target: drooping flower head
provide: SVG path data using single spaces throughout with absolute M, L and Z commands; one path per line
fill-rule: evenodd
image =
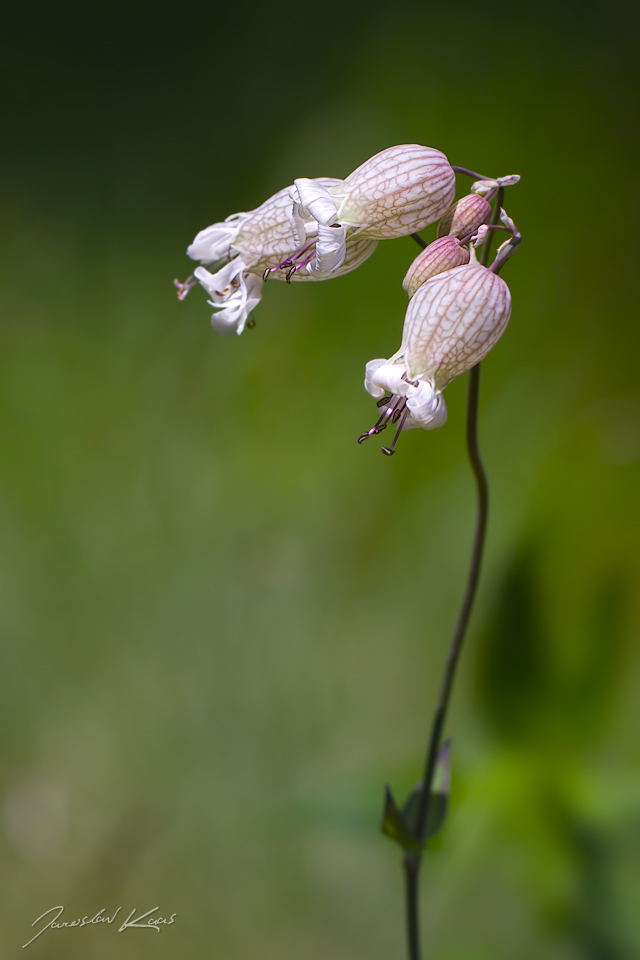
M 307 273 L 322 276 L 335 275 L 344 260 L 346 245 L 356 237 L 378 240 L 407 236 L 420 230 L 439 219 L 451 204 L 455 191 L 455 175 L 445 155 L 431 147 L 409 144 L 388 148 L 363 163 L 344 180 L 328 185 L 320 180 L 301 178 L 295 180 L 291 195 L 293 201 L 291 224 L 298 246 L 302 248 L 311 231 L 318 237 L 312 254 L 303 266 Z
M 443 242 L 438 250 L 433 249 L 406 280 L 411 293 L 430 276 L 468 261 L 469 253 L 460 243 L 455 250 L 450 239 L 469 240 L 468 233 L 486 220 L 489 204 L 482 196 L 520 179 L 515 176 L 475 182 L 472 195 L 451 206 L 455 190 L 455 173 L 444 154 L 432 148 L 410 143 L 385 149 L 361 165 L 343 181 L 334 178 L 296 179 L 292 187 L 283 189 L 253 211 L 236 214 L 199 232 L 187 251 L 190 257 L 201 262 L 185 283 L 175 282 L 182 300 L 198 282 L 207 290 L 213 309 L 212 324 L 220 333 L 241 332 L 261 298 L 264 281 L 270 276 L 288 281 L 327 279 L 353 270 L 372 254 L 379 240 L 414 234 L 442 217 L 438 235 Z
M 421 285 L 410 301 L 406 312 L 401 348 L 390 358 L 370 361 L 366 367 L 365 388 L 369 394 L 378 400 L 383 412 L 375 426 L 360 438 L 360 442 L 384 429 L 391 423 L 398 423 L 397 433 L 391 447 L 383 447 L 383 452 L 392 455 L 401 430 L 420 427 L 427 430 L 444 425 L 447 415 L 442 391 L 456 377 L 469 370 L 484 358 L 502 334 L 510 318 L 511 300 L 508 285 L 495 273 L 478 263 L 470 263 L 433 276 Z
M 215 312 L 211 318 L 212 326 L 220 333 L 241 333 L 252 311 L 261 299 L 265 273 L 287 281 L 323 279 L 321 275 L 300 270 L 314 255 L 317 230 L 309 229 L 307 247 L 297 262 L 289 259 L 296 246 L 291 224 L 291 188 L 287 187 L 274 195 L 253 211 L 236 214 L 199 232 L 187 250 L 188 256 L 201 262 L 190 278 L 183 283 L 175 282 L 180 300 L 199 282 L 207 292 Z M 353 270 L 372 254 L 377 245 L 376 239 L 357 237 L 347 243 L 341 263 L 331 275 L 338 276 Z M 320 178 L 323 185 L 330 186 L 341 182 L 330 178 Z

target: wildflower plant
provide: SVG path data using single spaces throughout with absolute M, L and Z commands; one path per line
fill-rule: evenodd
M 504 207 L 505 188 L 519 183 L 518 175 L 491 178 L 451 164 L 443 153 L 432 148 L 413 144 L 389 147 L 363 163 L 344 180 L 327 177 L 297 179 L 251 212 L 234 214 L 202 230 L 186 251 L 199 265 L 185 283 L 175 282 L 180 300 L 198 283 L 207 291 L 214 311 L 210 322 L 219 333 L 240 332 L 254 323 L 253 312 L 261 298 L 265 282 L 271 277 L 289 282 L 325 280 L 352 271 L 373 254 L 379 241 L 412 236 L 422 249 L 407 271 L 403 284 L 408 300 L 398 350 L 389 357 L 370 360 L 365 366 L 365 390 L 376 402 L 380 413 L 374 425 L 357 439 L 360 444 L 394 425 L 395 437 L 381 452 L 392 456 L 403 430 L 415 428 L 430 430 L 444 426 L 448 416 L 443 392 L 451 381 L 468 371 L 466 444 L 477 487 L 477 514 L 468 578 L 449 649 L 429 735 L 422 779 L 401 805 L 387 786 L 381 830 L 402 847 L 405 879 L 407 941 L 410 960 L 420 959 L 418 892 L 421 863 L 429 840 L 442 826 L 446 817 L 451 776 L 451 742 L 442 738 L 455 675 L 478 584 L 488 515 L 488 483 L 478 448 L 477 429 L 481 361 L 501 337 L 511 317 L 511 293 L 500 272 L 521 241 L 520 233 Z M 474 178 L 469 194 L 454 202 L 456 173 Z M 438 220 L 437 240 L 427 245 L 418 232 Z M 496 231 L 508 234 L 490 264 L 491 238 Z

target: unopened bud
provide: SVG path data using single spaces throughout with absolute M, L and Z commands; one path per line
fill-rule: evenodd
M 473 183 L 471 187 L 471 193 L 483 196 L 496 189 L 499 187 L 497 180 L 478 180 Z
M 522 238 L 513 220 L 511 219 L 502 207 L 500 210 L 500 219 L 503 225 L 507 227 L 515 238 L 520 239 Z
M 503 262 L 514 253 L 522 239 L 519 231 L 513 220 L 507 214 L 505 210 L 501 207 L 500 212 L 500 219 L 505 227 L 510 231 L 511 237 L 498 248 L 493 264 L 491 266 L 491 271 L 496 272 L 500 269 Z
M 497 178 L 499 186 L 503 186 L 514 185 L 520 181 L 520 175 L 508 175 L 501 177 Z
M 517 184 L 520 179 L 520 175 L 509 175 L 493 180 L 479 180 L 474 182 L 471 187 L 471 193 L 477 194 L 481 196 L 484 196 L 496 188 Z
M 472 237 L 471 244 L 474 250 L 483 244 L 486 238 L 489 231 L 489 228 L 485 223 L 478 228 L 476 235 Z
M 468 249 L 460 244 L 459 240 L 453 236 L 443 236 L 427 246 L 413 262 L 409 268 L 403 282 L 403 287 L 409 298 L 413 296 L 421 285 L 430 278 L 445 271 L 468 263 L 470 256 Z
M 440 221 L 437 232 L 437 237 L 452 236 L 461 239 L 475 233 L 479 227 L 487 221 L 491 214 L 491 207 L 488 201 L 476 194 L 469 194 L 453 204 Z

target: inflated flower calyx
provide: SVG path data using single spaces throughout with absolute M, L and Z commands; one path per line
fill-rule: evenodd
M 441 217 L 455 193 L 455 175 L 446 156 L 440 150 L 415 144 L 405 144 L 386 149 L 367 160 L 348 176 L 341 187 L 330 188 L 330 193 L 341 197 L 340 220 L 361 227 L 361 235 L 377 239 L 388 239 L 407 235 L 421 230 Z
M 359 438 L 359 443 L 383 431 L 391 424 L 397 424 L 395 436 L 390 446 L 381 448 L 385 454 L 392 455 L 402 430 L 416 427 L 429 430 L 442 426 L 446 422 L 447 413 L 442 391 L 453 379 L 469 370 L 484 358 L 502 334 L 510 318 L 511 302 L 509 288 L 499 276 L 482 265 L 470 263 L 435 276 L 423 283 L 407 305 L 401 348 L 390 358 L 372 360 L 366 365 L 365 390 L 378 401 L 381 413 L 375 425 Z
M 509 288 L 503 279 L 482 265 L 472 263 L 437 276 L 423 284 L 409 303 L 405 317 L 402 352 L 409 379 L 428 378 L 437 390 L 442 390 L 456 377 L 466 372 L 482 360 L 498 340 L 506 328 L 511 313 L 511 298 Z
M 427 246 L 412 263 L 403 281 L 403 287 L 409 298 L 413 296 L 422 284 L 432 277 L 446 271 L 469 263 L 470 255 L 468 248 L 461 245 L 458 239 L 452 236 L 443 236 Z
M 290 187 L 285 187 L 254 210 L 236 214 L 199 232 L 187 251 L 190 258 L 201 262 L 185 283 L 175 282 L 181 301 L 198 282 L 209 295 L 209 303 L 214 309 L 211 319 L 212 326 L 219 333 L 241 333 L 261 299 L 265 274 L 287 281 L 314 280 L 323 279 L 323 273 L 301 270 L 314 257 L 318 240 L 323 240 L 323 258 L 319 261 L 322 267 L 333 257 L 331 276 L 338 276 L 356 268 L 374 252 L 378 241 L 360 237 L 334 238 L 335 230 L 329 229 L 329 243 L 319 236 L 325 228 L 313 221 L 305 232 L 302 248 L 296 251 L 296 240 L 292 233 Z M 324 189 L 343 182 L 334 178 L 321 178 L 318 182 Z
M 320 278 L 334 275 L 342 263 L 344 244 L 355 238 L 361 241 L 399 238 L 410 235 L 437 221 L 446 212 L 455 194 L 455 175 L 445 155 L 434 148 L 413 144 L 405 144 L 386 149 L 367 160 L 344 180 L 327 185 L 319 179 L 297 178 L 291 191 L 291 229 L 299 249 L 293 256 L 306 251 L 305 242 L 311 230 L 318 236 L 313 255 L 307 257 L 301 269 Z
M 438 238 L 446 236 L 453 236 L 461 239 L 475 233 L 479 227 L 487 222 L 491 215 L 491 206 L 489 202 L 477 194 L 469 194 L 452 205 L 442 218 L 438 226 L 437 233 Z

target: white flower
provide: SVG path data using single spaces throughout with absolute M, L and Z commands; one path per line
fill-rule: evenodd
M 390 447 L 382 447 L 383 452 L 392 455 L 401 431 L 419 427 L 428 430 L 443 426 L 447 419 L 447 408 L 441 390 L 436 389 L 432 381 L 425 378 L 408 379 L 406 363 L 400 361 L 396 361 L 392 360 L 378 359 L 367 362 L 365 376 L 365 388 L 370 395 L 379 400 L 378 406 L 382 408 L 382 413 L 374 427 L 359 437 L 359 444 L 370 437 L 383 431 L 389 424 L 399 422 L 396 435 Z
M 239 213 L 229 216 L 224 222 L 214 224 L 199 232 L 192 243 L 187 249 L 187 253 L 192 259 L 210 263 L 229 257 L 232 246 L 242 226 L 252 214 L 246 213 Z
M 211 274 L 204 266 L 197 267 L 193 276 L 207 291 L 211 298 L 208 302 L 215 310 L 211 317 L 212 327 L 220 333 L 242 333 L 247 320 L 255 306 L 260 302 L 263 284 L 262 278 L 248 272 L 242 259 L 239 255 L 215 274 Z
M 267 274 L 288 281 L 324 279 L 324 272 L 307 272 L 303 269 L 314 256 L 320 228 L 317 223 L 309 224 L 301 242 L 292 229 L 290 187 L 275 194 L 253 211 L 234 214 L 222 222 L 214 224 L 199 232 L 186 252 L 191 258 L 209 266 L 213 264 L 218 268 L 211 271 L 200 265 L 185 283 L 175 282 L 180 300 L 199 282 L 206 290 L 215 311 L 211 319 L 213 327 L 220 332 L 234 332 L 241 333 L 251 312 L 261 299 L 263 280 Z M 331 230 L 330 240 L 323 240 L 321 259 L 322 264 L 331 266 L 330 275 L 337 276 L 353 270 L 371 255 L 377 246 L 376 239 L 358 237 L 347 242 L 337 236 L 337 231 Z M 342 182 L 322 177 L 318 182 L 326 188 Z
M 384 411 L 375 426 L 359 438 L 359 443 L 384 429 L 391 423 L 399 422 L 397 432 L 391 447 L 383 447 L 383 453 L 392 454 L 401 431 L 414 427 L 432 429 L 446 423 L 446 412 L 442 392 L 451 380 L 472 368 L 490 351 L 506 328 L 511 313 L 511 299 L 508 286 L 500 277 L 484 266 L 470 263 L 434 276 L 421 285 L 409 302 L 405 318 L 402 343 L 399 351 L 388 360 L 374 360 L 366 365 L 365 390 L 378 401 Z
M 296 179 L 290 194 L 293 201 L 290 224 L 300 247 L 314 226 L 318 233 L 315 253 L 304 266 L 307 273 L 321 277 L 334 274 L 344 260 L 345 243 L 355 236 L 379 240 L 406 236 L 421 230 L 441 217 L 451 204 L 455 191 L 455 175 L 445 155 L 431 147 L 409 144 L 388 148 L 368 160 L 342 181 L 329 185 L 324 181 L 305 178 Z

